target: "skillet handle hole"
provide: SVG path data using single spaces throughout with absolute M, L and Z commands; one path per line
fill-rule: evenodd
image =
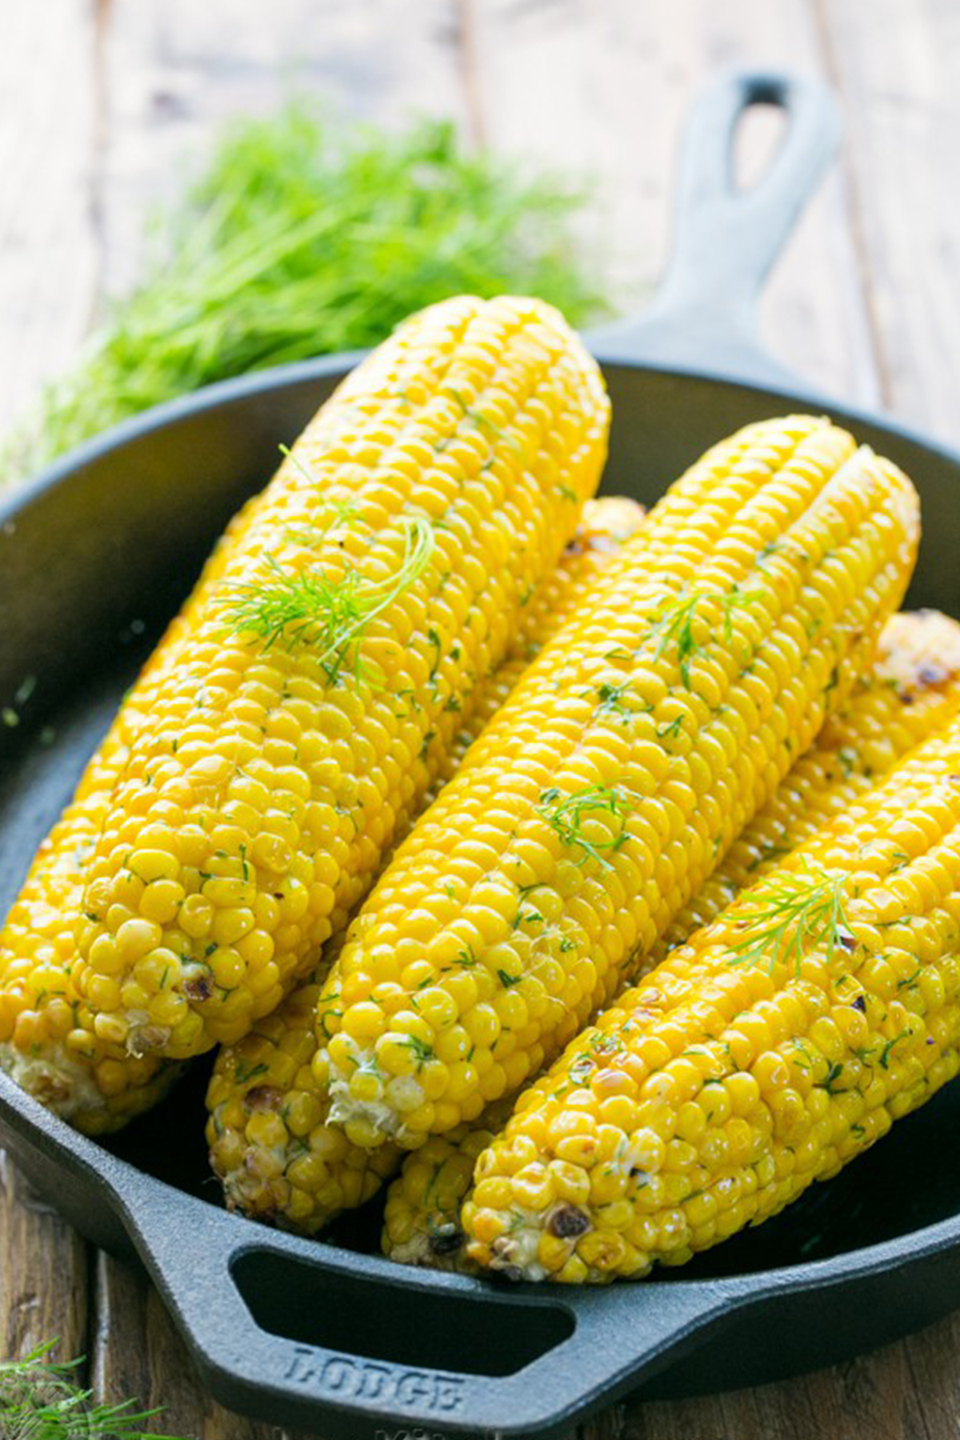
M 511 1297 L 493 1288 L 475 1293 L 424 1288 L 412 1282 L 399 1266 L 396 1281 L 359 1274 L 343 1274 L 320 1263 L 299 1260 L 265 1249 L 248 1249 L 232 1260 L 231 1274 L 240 1296 L 257 1325 L 270 1333 L 297 1342 L 372 1360 L 493 1377 L 513 1374 L 570 1338 L 576 1329 L 575 1316 L 563 1303 L 529 1297 Z
M 734 130 L 731 160 L 733 188 L 741 194 L 751 191 L 759 185 L 768 172 L 783 143 L 790 119 L 782 107 L 771 102 L 754 102 L 743 112 Z

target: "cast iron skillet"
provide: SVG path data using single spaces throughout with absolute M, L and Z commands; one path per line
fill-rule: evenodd
M 576 1418 L 658 1376 L 659 1394 L 753 1383 L 837 1359 L 917 1329 L 953 1307 L 960 1277 L 960 1181 L 943 1156 L 960 1120 L 960 1087 L 950 1087 L 857 1164 L 757 1231 L 740 1236 L 674 1274 L 598 1292 L 510 1286 L 394 1267 L 376 1255 L 376 1222 L 359 1215 L 340 1224 L 327 1243 L 310 1243 L 226 1215 L 206 1174 L 201 1130 L 203 1063 L 173 1099 L 106 1146 L 78 1136 L 0 1076 L 0 1120 L 4 1142 L 43 1194 L 93 1241 L 121 1255 L 138 1257 L 160 1288 L 214 1396 L 237 1411 L 334 1435 L 556 1434 Z M 341 356 L 259 374 L 218 386 L 120 427 L 49 470 L 0 512 L 0 574 L 5 639 L 0 654 L 0 706 L 17 710 L 20 724 L 0 727 L 0 909 L 13 898 L 35 847 L 58 811 L 140 659 L 183 594 L 223 522 L 274 468 L 278 442 L 291 439 L 356 358 Z M 911 599 L 960 614 L 960 509 L 955 504 L 960 458 L 887 421 L 837 407 L 793 380 L 763 353 L 753 338 L 753 310 L 762 280 L 836 145 L 838 126 L 830 97 L 816 85 L 776 74 L 727 78 L 704 96 L 694 113 L 686 148 L 675 259 L 659 298 L 646 316 L 595 339 L 613 397 L 615 420 L 606 487 L 651 502 L 701 449 L 748 421 L 794 408 L 828 409 L 905 467 L 922 492 L 927 535 Z M 790 124 L 766 178 L 747 195 L 733 189 L 730 159 L 734 129 L 744 109 L 759 102 L 783 107 Z

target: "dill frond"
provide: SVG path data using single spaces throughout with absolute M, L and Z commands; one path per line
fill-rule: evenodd
M 462 147 L 452 124 L 422 121 L 395 135 L 327 119 L 303 99 L 263 119 L 235 120 L 216 142 L 206 171 L 177 206 L 153 224 L 142 283 L 130 296 L 114 297 L 102 327 L 89 338 L 76 369 L 46 390 L 39 405 L 13 435 L 0 462 L 3 477 L 19 477 L 109 426 L 154 405 L 229 376 L 331 352 L 368 348 L 383 340 L 406 315 L 453 294 L 535 294 L 555 305 L 576 325 L 608 308 L 596 287 L 597 257 L 587 257 L 569 222 L 588 198 L 588 189 Z
M 732 632 L 732 612 L 753 603 L 756 596 L 753 592 L 741 592 L 735 589 L 729 592 L 700 591 L 683 596 L 665 596 L 651 625 L 651 638 L 658 640 L 654 658 L 658 659 L 674 646 L 684 687 L 690 689 L 690 663 L 705 646 L 705 642 L 697 640 L 693 629 L 698 607 L 706 601 L 716 602 L 722 608 L 724 639 L 730 639 Z
M 28 1440 L 100 1440 L 151 1440 L 142 1429 L 142 1424 L 160 1414 L 162 1410 L 134 1411 L 132 1400 L 116 1405 L 91 1405 L 92 1392 L 78 1387 L 73 1377 L 82 1360 L 56 1364 L 48 1357 L 57 1344 L 55 1340 L 39 1346 L 21 1360 L 0 1362 L 0 1434 L 13 1440 L 18 1437 Z M 175 1440 L 171 1437 L 153 1436 L 153 1440 Z
M 838 948 L 851 949 L 856 943 L 848 926 L 844 908 L 845 890 L 849 877 L 841 872 L 819 872 L 809 868 L 802 871 L 788 872 L 760 881 L 737 908 L 737 920 L 744 930 L 743 938 L 733 946 L 732 965 L 764 963 L 771 972 L 780 964 L 792 964 L 798 974 L 803 957 L 813 946 L 825 946 L 829 964 Z
M 632 808 L 628 801 L 633 798 L 620 787 L 595 786 L 565 795 L 558 788 L 550 788 L 541 793 L 536 810 L 548 823 L 565 846 L 583 851 L 578 863 L 582 863 L 588 858 L 595 860 L 601 868 L 610 869 L 610 864 L 602 852 L 613 852 L 619 849 L 627 839 L 626 820 Z M 609 839 L 592 841 L 584 835 L 582 827 L 585 818 L 598 814 L 605 814 L 620 820 L 619 831 Z
M 319 662 L 333 684 L 345 669 L 351 670 L 357 680 L 362 678 L 360 643 L 368 626 L 420 577 L 430 560 L 436 542 L 430 522 L 418 517 L 405 521 L 406 541 L 404 557 L 397 574 L 385 583 L 366 582 L 353 568 L 347 569 L 341 578 L 332 581 L 320 568 L 286 569 L 270 556 L 266 562 L 268 573 L 262 581 L 231 584 L 233 602 L 228 611 L 228 624 L 235 634 L 260 638 L 264 651 L 281 642 L 288 651 L 304 646 L 320 651 Z

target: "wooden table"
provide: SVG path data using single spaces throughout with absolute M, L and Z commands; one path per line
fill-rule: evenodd
M 103 301 L 137 275 L 144 213 L 182 181 L 182 157 L 201 154 L 216 121 L 237 110 L 267 111 L 296 79 L 325 95 L 336 110 L 397 126 L 412 109 L 453 115 L 469 141 L 546 160 L 597 178 L 599 199 L 583 231 L 621 304 L 634 304 L 652 288 L 666 252 L 676 147 L 682 116 L 704 79 L 720 66 L 774 64 L 821 74 L 839 91 L 847 124 L 843 159 L 807 214 L 765 300 L 766 333 L 776 355 L 823 386 L 863 404 L 876 404 L 960 444 L 956 373 L 960 366 L 960 220 L 955 159 L 960 132 L 960 12 L 955 0 L 534 0 L 112 0 L 49 0 L 16 6 L 7 1 L 0 65 L 0 429 L 27 403 L 39 384 L 70 362 Z M 59 1335 L 61 1356 L 88 1355 L 89 1382 L 100 1396 L 167 1406 L 160 1429 L 183 1435 L 258 1440 L 281 1433 L 226 1414 L 205 1395 L 157 1297 L 143 1279 L 89 1247 L 33 1196 L 0 1156 L 0 1345 L 3 1355 L 21 1355 L 40 1340 Z M 583 1429 L 587 1435 L 690 1440 L 947 1440 L 960 1434 L 960 1315 L 899 1345 L 802 1379 L 710 1399 L 620 1407 Z M 765 138 L 760 123 L 745 149 L 754 165 Z

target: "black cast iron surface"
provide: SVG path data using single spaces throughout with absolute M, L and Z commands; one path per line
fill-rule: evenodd
M 207 1170 L 201 1126 L 207 1059 L 166 1103 L 105 1146 L 79 1137 L 0 1076 L 0 1122 L 4 1143 L 44 1195 L 95 1243 L 144 1263 L 169 1304 L 215 1397 L 228 1406 L 269 1420 L 353 1436 L 420 1428 L 434 1436 L 480 1432 L 556 1434 L 578 1416 L 643 1384 L 645 1393 L 687 1393 L 753 1383 L 841 1358 L 912 1331 L 953 1308 L 960 1293 L 960 1178 L 942 1156 L 960 1121 L 960 1086 L 949 1087 L 860 1161 L 757 1230 L 739 1236 L 674 1274 L 599 1292 L 523 1287 L 402 1269 L 378 1257 L 376 1206 L 339 1222 L 321 1244 L 273 1232 L 224 1213 Z M 0 733 L 0 912 L 13 900 L 35 849 L 65 802 L 136 669 L 183 597 L 226 518 L 273 470 L 279 442 L 292 440 L 354 358 L 342 356 L 233 381 L 129 423 L 54 467 L 0 512 L 0 585 L 5 641 L 0 657 L 0 705 L 16 708 L 21 723 Z M 594 337 L 615 406 L 611 456 L 603 487 L 651 503 L 705 446 L 749 421 L 795 409 L 827 410 L 906 468 L 921 491 L 926 533 L 910 601 L 960 614 L 960 457 L 875 417 L 856 414 L 800 387 L 753 340 L 753 308 L 766 272 L 836 144 L 837 126 L 829 97 L 817 86 L 785 76 L 731 76 L 706 94 L 692 117 L 685 158 L 674 263 L 658 300 L 646 316 Z M 790 114 L 787 135 L 765 179 L 746 196 L 730 180 L 731 137 L 742 111 L 753 103 L 777 103 Z

